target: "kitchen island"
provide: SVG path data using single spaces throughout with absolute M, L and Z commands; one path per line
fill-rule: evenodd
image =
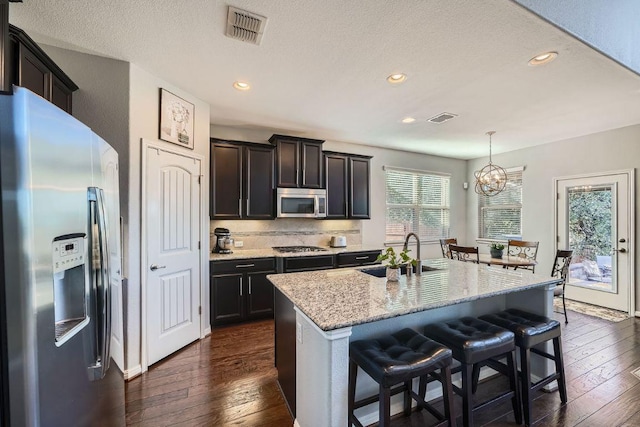
M 357 269 L 340 269 L 298 273 L 269 275 L 268 279 L 276 286 L 276 324 L 283 318 L 292 322 L 291 307 L 295 315 L 295 366 L 277 366 L 279 372 L 295 369 L 294 404 L 287 400 L 295 415 L 295 425 L 302 427 L 347 426 L 348 353 L 350 341 L 383 335 L 408 327 L 421 331 L 427 323 L 470 315 L 476 316 L 509 308 L 517 308 L 552 317 L 553 288 L 560 280 L 527 271 L 512 270 L 445 259 L 424 260 L 425 267 L 431 271 L 409 277 L 403 275 L 398 282 L 389 282 L 384 278 L 375 277 Z M 358 375 L 357 398 L 378 392 L 376 385 L 367 375 Z M 365 425 L 377 421 L 377 404 L 358 409 L 358 416 Z M 533 365 L 534 373 L 542 377 L 549 369 L 548 363 Z M 392 413 L 401 412 L 401 395 L 392 404 Z M 287 349 L 278 346 L 278 332 L 276 332 L 276 353 Z M 435 397 L 435 389 L 429 389 L 428 398 Z

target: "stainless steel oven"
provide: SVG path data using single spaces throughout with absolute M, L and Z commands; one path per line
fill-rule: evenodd
M 277 218 L 287 218 L 291 217 L 300 218 L 322 218 L 326 217 L 326 189 L 287 188 L 278 188 L 276 193 L 277 195 Z

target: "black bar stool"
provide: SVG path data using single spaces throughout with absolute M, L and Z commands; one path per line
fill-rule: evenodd
M 448 347 L 452 350 L 453 357 L 462 364 L 452 372 L 462 371 L 462 388 L 453 386 L 455 392 L 463 398 L 463 423 L 465 427 L 473 426 L 473 412 L 498 403 L 511 398 L 516 421 L 520 424 L 522 419 L 519 390 L 517 386 L 517 373 L 515 365 L 515 345 L 513 332 L 476 318 L 470 317 L 463 318 L 449 321 L 430 324 L 425 327 L 424 334 Z M 509 369 L 507 374 L 510 384 L 510 390 L 489 400 L 474 406 L 472 397 L 473 393 L 473 369 L 488 360 L 496 357 L 501 358 L 506 356 Z
M 530 426 L 532 422 L 532 397 L 533 393 L 553 381 L 557 380 L 561 401 L 564 405 L 567 401 L 566 385 L 561 340 L 561 329 L 558 321 L 539 315 L 516 309 L 508 309 L 497 313 L 481 316 L 480 318 L 491 323 L 509 330 L 515 334 L 515 342 L 520 350 L 520 373 L 525 425 Z M 532 352 L 555 362 L 556 371 L 538 382 L 532 384 L 530 363 Z M 553 339 L 554 355 L 533 347 Z
M 404 391 L 404 416 L 411 415 L 411 398 L 415 399 L 419 408 L 425 408 L 439 420 L 438 426 L 454 426 L 455 418 L 453 410 L 453 396 L 450 367 L 452 360 L 451 350 L 442 345 L 427 338 L 411 329 L 406 328 L 398 332 L 380 338 L 356 341 L 350 344 L 349 387 L 348 417 L 350 426 L 354 424 L 359 427 L 363 427 L 354 414 L 354 409 L 379 401 L 379 427 L 386 427 L 390 426 L 390 396 Z M 424 401 L 424 395 L 419 395 L 412 390 L 412 380 L 418 376 L 421 380 L 420 384 L 437 380 L 442 383 L 445 414 L 441 413 Z M 362 368 L 369 376 L 379 384 L 379 394 L 355 401 L 357 371 L 358 367 Z

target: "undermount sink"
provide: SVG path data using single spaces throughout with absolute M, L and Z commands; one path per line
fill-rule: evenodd
M 377 267 L 368 268 L 360 270 L 361 272 L 377 277 L 386 277 L 386 266 L 375 266 Z M 422 269 L 423 272 L 435 271 L 439 269 L 432 267 L 423 264 Z M 402 266 L 400 270 L 400 274 L 402 275 L 406 274 L 406 266 Z

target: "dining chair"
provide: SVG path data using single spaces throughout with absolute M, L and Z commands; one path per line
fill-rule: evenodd
M 451 255 L 451 259 L 463 261 L 468 262 L 473 262 L 479 264 L 479 254 L 478 247 L 471 247 L 461 246 L 450 244 L 449 249 Z
M 525 258 L 532 261 L 536 261 L 537 254 L 539 242 L 516 240 L 508 240 L 508 248 L 507 252 L 508 256 L 518 257 Z M 535 272 L 535 265 L 530 266 L 517 266 L 513 269 L 517 269 L 519 268 L 531 270 L 533 272 Z
M 443 257 L 446 258 L 451 258 L 451 254 L 449 250 L 449 245 L 452 244 L 457 245 L 457 238 L 448 238 L 446 239 L 440 239 L 440 244 L 442 252 Z
M 572 259 L 572 250 L 557 250 L 551 274 L 552 277 L 559 277 L 563 280 L 558 284 L 554 290 L 554 297 L 562 298 L 563 308 L 565 319 L 565 324 L 568 323 L 565 301 L 565 287 L 569 271 L 569 267 Z

